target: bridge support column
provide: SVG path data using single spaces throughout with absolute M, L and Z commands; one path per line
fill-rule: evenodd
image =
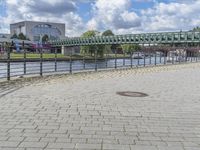
M 62 46 L 62 55 L 67 56 L 69 56 L 72 52 L 72 56 L 74 54 L 80 54 L 80 47 L 78 46 L 74 46 L 70 47 Z

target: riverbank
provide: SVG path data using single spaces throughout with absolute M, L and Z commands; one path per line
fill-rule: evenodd
M 62 54 L 58 53 L 58 54 L 47 53 L 43 53 L 42 56 L 43 61 L 55 61 L 55 58 L 58 61 L 67 61 L 74 60 L 72 61 L 81 60 L 94 60 L 95 58 L 94 56 L 90 56 L 86 55 L 87 56 L 81 55 L 73 55 L 70 57 L 71 56 L 66 56 Z M 24 62 L 26 60 L 28 62 L 33 62 L 40 61 L 41 59 L 41 54 L 37 53 L 27 53 L 25 59 L 25 55 L 22 53 L 11 53 L 10 58 L 10 62 Z M 131 57 L 127 55 L 117 54 L 115 57 L 115 54 L 108 54 L 110 55 L 106 55 L 103 57 L 98 57 L 95 59 L 99 60 L 112 59 L 118 58 L 116 59 L 126 59 Z M 2 55 L 2 59 L 0 56 L 0 63 L 8 62 L 7 61 L 7 57 L 5 56 L 4 58 Z

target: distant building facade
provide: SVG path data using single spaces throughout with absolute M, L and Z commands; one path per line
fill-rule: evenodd
M 10 28 L 11 36 L 15 34 L 20 35 L 18 34 L 22 33 L 29 39 L 34 42 L 39 42 L 44 35 L 48 35 L 48 36 L 50 40 L 63 39 L 65 38 L 65 24 L 57 23 L 42 22 L 26 21 L 22 21 L 24 22 L 15 23 L 10 25 Z
M 9 34 L 0 33 L 0 38 L 10 38 L 12 36 Z

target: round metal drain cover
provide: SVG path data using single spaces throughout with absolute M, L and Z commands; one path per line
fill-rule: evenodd
M 138 92 L 124 91 L 122 92 L 117 92 L 117 94 L 121 96 L 134 97 L 146 97 L 149 95 L 144 93 Z

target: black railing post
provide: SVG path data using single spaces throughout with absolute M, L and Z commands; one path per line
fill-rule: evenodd
M 115 48 L 115 69 L 117 69 L 117 52 Z
M 56 51 L 54 51 L 55 57 L 55 61 L 54 59 L 55 63 L 55 72 L 57 72 L 57 48 L 56 46 L 54 50 Z
M 146 53 L 144 51 L 144 68 L 146 65 Z
M 6 43 L 7 49 L 7 80 L 10 81 L 10 54 L 12 47 L 11 45 L 10 47 L 8 43 Z
M 108 68 L 108 51 L 106 49 L 106 60 L 105 58 L 106 64 L 106 68 Z
M 165 51 L 164 54 L 164 65 L 166 65 L 166 63 L 167 51 Z
M 138 52 L 137 65 L 138 68 L 140 64 L 140 57 L 139 59 L 140 55 L 139 57 L 139 52 Z
M 26 53 L 27 51 L 26 50 L 24 41 L 23 40 L 22 47 L 22 48 L 24 52 L 24 75 L 26 75 L 26 57 L 27 57 Z
M 149 65 L 151 65 L 151 52 L 149 52 Z
M 98 68 L 97 65 L 97 50 L 95 48 L 95 70 L 96 72 Z
M 197 58 L 198 60 L 197 55 L 197 51 L 195 51 L 195 54 L 196 62 L 198 61 Z
M 131 64 L 131 68 L 133 68 L 133 52 L 130 53 Z
M 83 69 L 85 70 L 86 69 L 85 58 L 85 50 L 83 50 Z
M 199 57 L 200 55 L 199 56 L 200 50 L 200 43 L 198 43 L 198 45 L 197 56 L 198 58 L 197 58 L 199 62 Z
M 44 49 L 40 48 L 40 76 L 43 76 L 43 50 Z
M 160 64 L 162 64 L 162 52 L 160 52 Z
M 126 55 L 125 51 L 122 52 L 124 52 L 123 65 L 124 67 L 125 65 L 125 59 Z
M 174 56 L 175 54 L 173 49 L 172 60 L 172 64 L 174 64 Z
M 193 62 L 192 52 L 190 52 L 191 63 L 192 62 Z
M 155 67 L 157 64 L 157 54 L 155 50 Z
M 71 75 L 72 73 L 72 49 L 70 47 L 70 71 L 69 71 Z

